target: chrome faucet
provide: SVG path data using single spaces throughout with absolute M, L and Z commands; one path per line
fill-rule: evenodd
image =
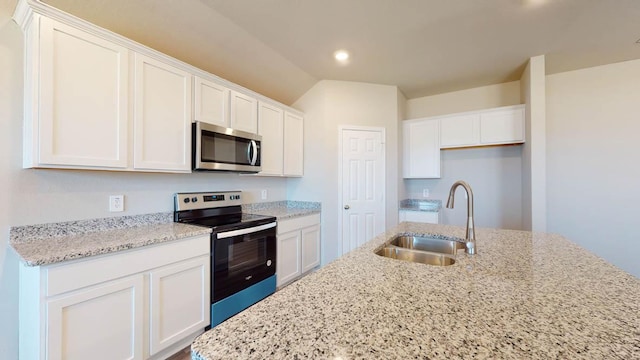
M 450 190 L 448 200 L 446 206 L 447 208 L 452 209 L 454 208 L 454 197 L 455 191 L 458 186 L 462 186 L 466 192 L 467 198 L 467 210 L 466 237 L 465 236 L 466 244 L 466 250 L 468 254 L 472 255 L 476 253 L 476 244 L 474 224 L 473 215 L 473 193 L 471 188 L 467 182 L 461 181 L 456 181 L 452 186 Z

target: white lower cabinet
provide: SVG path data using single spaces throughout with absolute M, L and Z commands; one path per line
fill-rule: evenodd
M 306 216 L 278 222 L 277 266 L 277 286 L 279 287 L 288 283 L 320 265 L 320 214 L 315 214 L 310 216 Z
M 410 210 L 399 210 L 399 221 L 401 222 L 405 221 L 414 222 L 426 223 L 437 224 L 439 223 L 439 212 L 416 211 Z
M 143 336 L 144 287 L 142 275 L 135 275 L 92 287 L 53 299 L 46 302 L 47 330 L 47 359 L 132 359 L 141 359 L 143 354 L 142 342 Z
M 209 325 L 210 268 L 209 236 L 200 236 L 122 252 L 46 266 L 29 267 L 23 264 L 20 268 L 20 359 L 156 359 L 165 358 L 187 345 Z
M 209 290 L 209 256 L 203 256 L 184 261 L 153 270 L 149 273 L 150 293 L 149 299 L 150 329 L 149 339 L 150 343 L 150 355 L 156 354 L 209 324 L 209 301 L 210 295 Z

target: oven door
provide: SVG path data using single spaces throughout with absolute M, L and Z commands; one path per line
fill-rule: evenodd
M 276 268 L 276 222 L 272 222 L 249 228 L 229 230 L 212 234 L 212 263 L 213 275 L 211 278 L 212 304 L 253 285 L 275 274 Z
M 214 125 L 198 122 L 192 124 L 194 137 L 193 146 L 193 166 L 195 170 L 216 170 L 246 172 L 259 172 L 261 169 L 261 158 L 260 154 L 261 140 L 261 136 Z

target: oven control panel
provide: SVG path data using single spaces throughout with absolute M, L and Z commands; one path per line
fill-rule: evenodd
M 174 206 L 176 211 L 201 209 L 222 207 L 240 205 L 242 204 L 242 198 L 241 191 L 230 191 L 226 192 L 191 193 L 176 193 L 174 197 Z

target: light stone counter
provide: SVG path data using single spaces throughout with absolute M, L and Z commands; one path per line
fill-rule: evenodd
M 477 229 L 477 255 L 458 254 L 456 264 L 446 267 L 431 266 L 380 257 L 373 252 L 397 233 L 429 233 L 461 237 L 465 228 L 430 224 L 403 223 L 330 264 L 292 284 L 200 336 L 192 345 L 192 359 L 514 359 L 640 359 L 640 280 L 606 262 L 560 236 L 547 234 L 505 230 Z
M 441 200 L 423 199 L 405 199 L 400 202 L 399 210 L 419 211 L 424 212 L 438 212 L 442 209 L 442 204 Z
M 32 266 L 45 265 L 97 255 L 115 252 L 169 241 L 183 238 L 211 233 L 211 228 L 201 227 L 173 222 L 173 213 L 158 213 L 153 214 L 97 219 L 36 225 L 13 227 L 10 231 L 10 245 L 14 248 L 25 264 Z
M 283 220 L 321 213 L 321 203 L 317 202 L 295 201 L 275 201 L 277 202 L 257 203 L 242 205 L 242 211 L 246 213 L 269 216 L 273 216 L 277 218 L 277 220 Z

